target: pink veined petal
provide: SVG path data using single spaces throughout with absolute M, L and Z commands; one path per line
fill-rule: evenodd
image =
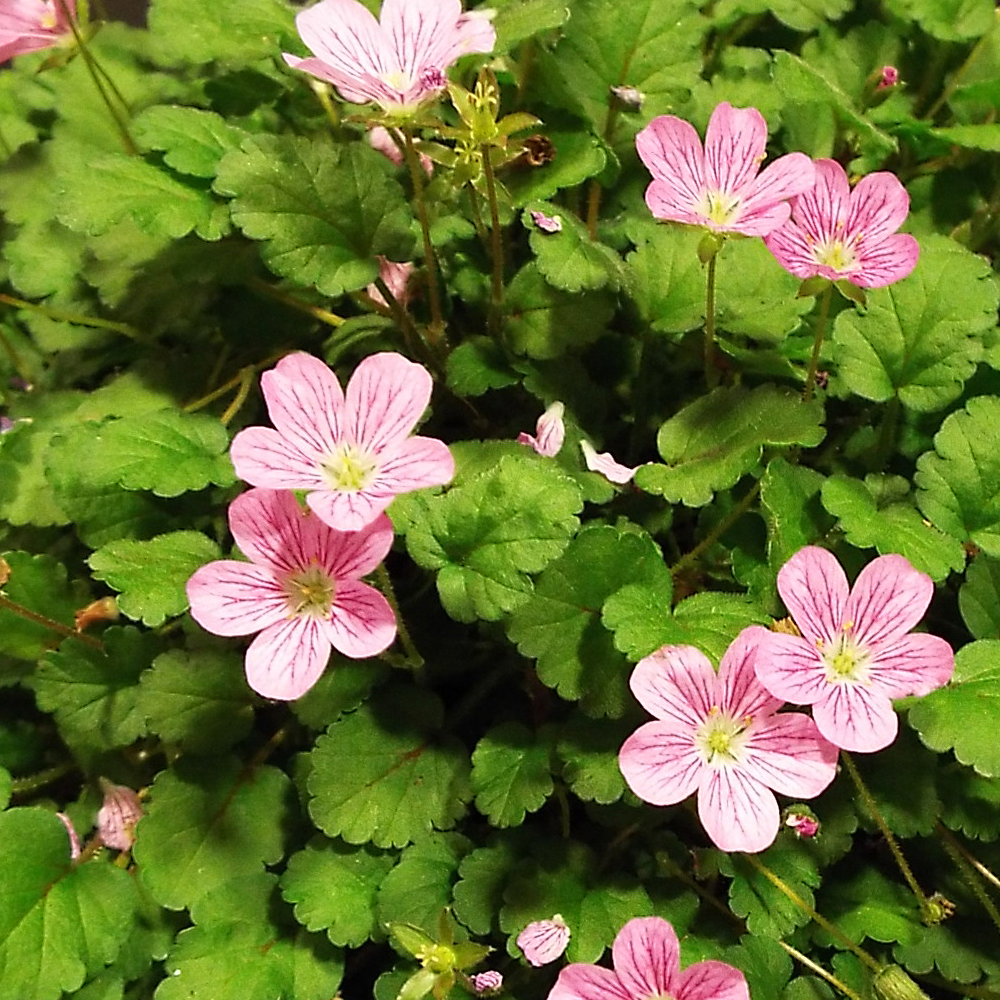
M 299 698 L 313 686 L 322 674 L 329 660 L 331 644 L 323 628 L 323 620 L 307 615 L 301 615 L 270 627 L 261 632 L 251 644 L 246 653 L 245 668 L 248 683 L 252 689 L 265 698 L 289 701 Z
M 698 789 L 705 764 L 693 741 L 693 732 L 676 732 L 669 723 L 656 721 L 644 724 L 625 741 L 619 753 L 619 769 L 632 791 L 644 801 L 657 806 L 673 805 L 686 799 Z
M 896 234 L 888 237 L 876 245 L 872 245 L 863 237 L 856 250 L 860 272 L 851 279 L 855 284 L 867 288 L 878 288 L 887 286 L 905 278 L 915 269 L 919 256 L 919 245 L 916 239 L 908 234 Z
M 201 567 L 189 578 L 186 587 L 192 617 L 209 632 L 223 636 L 243 636 L 265 629 L 286 619 L 289 612 L 289 600 L 271 572 L 265 568 L 230 560 L 219 560 Z
M 822 735 L 836 746 L 849 751 L 862 752 L 874 752 L 884 748 L 892 743 L 898 731 L 898 719 L 888 698 L 877 690 L 857 684 L 838 684 L 830 686 L 827 697 L 813 705 L 813 717 Z
M 387 86 L 382 78 L 359 70 L 349 71 L 333 67 L 322 60 L 314 57 L 302 58 L 283 52 L 283 59 L 291 68 L 304 72 L 335 86 L 342 99 L 348 102 L 358 104 L 377 103 L 388 109 L 404 104 L 404 99 L 398 92 Z
M 547 1000 L 640 1000 L 629 994 L 621 984 L 616 974 L 609 970 L 595 965 L 575 963 L 562 969 L 555 984 L 549 994 Z
M 397 166 L 402 166 L 404 159 L 404 153 L 389 131 L 383 126 L 375 126 L 368 134 L 369 145 L 374 149 L 382 154 Z M 397 135 L 401 133 L 396 130 Z
M 635 998 L 676 997 L 679 977 L 680 954 L 677 936 L 671 924 L 662 918 L 656 916 L 630 919 L 617 934 L 612 949 L 614 969 L 621 985 L 627 994 Z
M 954 671 L 954 653 L 949 643 L 940 637 L 921 633 L 903 636 L 870 649 L 875 661 L 871 668 L 870 681 L 872 688 L 893 699 L 912 695 L 923 696 L 947 683 L 951 678 Z
M 436 68 L 444 72 L 461 54 L 492 51 L 495 42 L 495 32 L 490 21 L 481 14 L 463 13 L 459 0 L 384 0 L 380 15 L 383 32 L 391 45 L 400 68 L 415 77 L 425 68 Z
M 314 556 L 314 543 L 305 541 L 309 521 L 313 519 L 299 505 L 292 492 L 256 488 L 247 491 L 231 502 L 228 514 L 230 530 L 241 552 L 255 563 L 280 573 L 305 568 Z
M 396 634 L 396 622 L 392 610 L 385 597 L 373 587 L 356 580 L 338 580 L 336 593 L 329 619 L 323 623 L 325 633 L 330 643 L 340 652 L 349 657 L 359 659 L 374 656 L 382 652 L 392 644 Z
M 609 452 L 597 453 L 589 441 L 581 440 L 580 446 L 583 453 L 586 466 L 589 471 L 596 472 L 603 476 L 611 482 L 620 485 L 630 482 L 634 477 L 640 466 L 628 467 L 616 461 Z
M 817 243 L 824 243 L 836 237 L 846 239 L 848 235 L 846 226 L 850 209 L 851 191 L 846 173 L 838 162 L 828 159 L 814 160 L 815 184 L 796 198 L 793 204 L 793 218 L 802 230 Z
M 327 484 L 321 473 L 318 463 L 319 456 L 304 453 L 298 447 L 272 428 L 260 427 L 248 427 L 237 433 L 230 447 L 230 456 L 237 475 L 242 480 L 255 486 L 284 490 L 324 488 Z
M 296 17 L 296 26 L 305 45 L 321 62 L 351 78 L 356 78 L 361 73 L 368 73 L 377 77 L 401 68 L 394 63 L 392 50 L 378 23 L 369 10 L 356 0 L 322 0 L 313 6 L 301 11 Z
M 751 734 L 744 747 L 741 767 L 746 774 L 778 793 L 800 799 L 808 799 L 818 795 L 834 780 L 839 753 L 837 748 L 822 737 L 812 719 L 800 713 L 784 713 L 754 724 Z
M 737 109 L 727 102 L 721 102 L 713 111 L 707 128 L 704 146 L 705 168 L 705 184 L 709 189 L 726 193 L 737 193 L 752 181 L 757 174 L 764 156 L 767 139 L 767 126 L 763 117 L 756 108 Z
M 826 669 L 814 644 L 798 636 L 769 632 L 762 639 L 754 663 L 756 674 L 762 685 L 775 697 L 798 705 L 811 705 L 825 696 L 829 685 L 826 679 Z
M 389 492 L 395 495 L 418 489 L 446 484 L 454 478 L 455 466 L 454 459 L 447 445 L 437 439 L 420 436 L 415 436 L 405 440 L 385 457 L 372 484 L 372 488 L 379 492 Z
M 705 226 L 709 224 L 706 216 L 693 210 L 687 196 L 686 190 L 674 180 L 654 179 L 649 185 L 645 193 L 645 201 L 651 213 L 656 219 L 672 221 L 694 226 Z
M 738 766 L 706 769 L 705 777 L 698 795 L 698 809 L 699 817 L 709 837 L 718 848 L 725 851 L 760 852 L 772 844 L 779 830 L 780 816 L 776 799 L 771 791 L 742 772 Z
M 909 561 L 900 555 L 891 554 L 877 557 L 866 565 L 858 576 L 843 611 L 845 623 L 852 622 L 852 632 L 858 643 L 870 647 L 877 643 L 897 638 L 909 632 L 923 617 L 933 596 L 934 584 L 929 576 L 916 570 Z
M 351 378 L 346 391 L 346 430 L 349 439 L 363 450 L 374 456 L 403 440 L 412 430 L 428 406 L 433 385 L 431 377 L 425 368 L 392 351 L 368 356 L 360 363 Z
M 826 550 L 812 545 L 797 551 L 778 573 L 777 586 L 780 595 L 804 638 L 811 642 L 820 639 L 829 641 L 838 634 L 844 619 L 843 610 L 847 602 L 849 589 L 846 576 L 836 557 Z
M 689 212 L 705 191 L 705 156 L 698 133 L 691 124 L 676 117 L 667 115 L 655 118 L 636 136 L 636 147 L 638 154 L 655 180 L 647 192 L 647 203 L 655 216 L 669 218 L 673 216 L 660 216 L 650 201 L 652 191 L 657 182 L 663 182 L 663 189 L 657 189 L 657 199 L 662 199 L 664 203 L 682 205 Z
M 678 1000 L 750 1000 L 748 985 L 743 973 L 728 964 L 713 960 L 693 964 L 681 972 L 677 991 L 673 996 Z
M 296 352 L 281 359 L 273 370 L 264 373 L 261 378 L 261 386 L 271 421 L 282 436 L 295 445 L 305 454 L 326 454 L 343 440 L 344 394 L 335 374 L 325 363 L 308 354 Z
M 720 232 L 733 232 L 752 237 L 763 237 L 786 224 L 790 216 L 791 209 L 789 202 L 785 201 L 762 206 L 757 206 L 748 211 L 742 211 L 736 220 L 721 226 L 710 226 Z
M 803 229 L 795 223 L 790 221 L 764 236 L 764 243 L 781 266 L 795 276 L 805 279 L 819 273 L 821 269 L 817 263 L 812 244 Z
M 314 515 L 311 519 L 315 524 L 315 542 L 309 542 L 317 560 L 338 583 L 348 579 L 358 579 L 373 571 L 384 559 L 393 544 L 394 530 L 391 522 L 386 515 L 382 514 L 359 531 L 342 532 L 332 529 Z
M 862 235 L 873 243 L 881 242 L 897 231 L 905 220 L 909 210 L 909 196 L 905 188 L 895 175 L 888 172 L 875 172 L 864 177 L 857 183 L 851 193 L 850 208 L 845 227 L 847 239 Z
M 719 697 L 716 674 L 709 661 L 696 647 L 683 645 L 667 645 L 640 660 L 630 676 L 630 687 L 638 702 L 656 718 L 667 721 L 676 729 L 694 729 L 702 723 L 713 706 L 718 704 Z
M 809 191 L 814 185 L 815 173 L 812 160 L 804 154 L 795 152 L 781 157 L 770 164 L 751 182 L 742 195 L 738 228 L 750 235 L 766 235 L 786 222 L 792 210 L 790 199 Z
M 362 491 L 335 491 L 325 488 L 309 493 L 306 498 L 307 506 L 328 526 L 340 532 L 357 531 L 374 521 L 388 506 L 394 498 L 394 493 L 374 485 Z
M 558 913 L 551 919 L 530 922 L 518 935 L 516 942 L 528 963 L 534 967 L 540 967 L 555 961 L 565 952 L 570 938 L 570 930 Z
M 761 627 L 748 627 L 741 632 L 725 652 L 719 665 L 718 682 L 721 687 L 720 708 L 734 718 L 755 717 L 773 714 L 783 705 L 783 701 L 770 694 L 757 678 L 755 664 L 762 638 L 766 639 L 769 631 Z

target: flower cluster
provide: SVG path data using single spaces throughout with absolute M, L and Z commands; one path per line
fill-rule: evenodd
M 359 364 L 345 391 L 327 365 L 304 353 L 287 356 L 260 380 L 274 428 L 250 427 L 234 437 L 230 454 L 238 475 L 254 487 L 231 503 L 228 520 L 233 538 L 249 562 L 222 560 L 200 567 L 186 585 L 193 618 L 209 631 L 229 637 L 257 634 L 246 653 L 246 672 L 251 688 L 266 697 L 292 701 L 305 693 L 322 674 L 333 648 L 353 659 L 379 655 L 393 642 L 396 630 L 394 611 L 381 593 L 360 579 L 378 568 L 394 541 L 392 526 L 384 511 L 395 495 L 449 482 L 455 472 L 452 456 L 442 441 L 410 435 L 430 400 L 432 381 L 425 368 L 391 352 L 371 355 Z M 304 491 L 308 508 L 304 511 L 293 491 Z
M 629 682 L 637 699 L 657 720 L 641 726 L 622 746 L 618 763 L 627 783 L 640 798 L 655 805 L 675 805 L 696 792 L 699 816 L 711 840 L 722 850 L 761 851 L 774 841 L 781 822 L 774 792 L 805 799 L 819 795 L 834 778 L 838 749 L 872 752 L 890 745 L 899 727 L 891 699 L 925 694 L 947 682 L 955 668 L 952 649 L 941 637 L 909 633 L 925 612 L 933 593 L 933 582 L 899 555 L 880 556 L 865 567 L 852 590 L 835 556 L 822 549 L 808 546 L 794 555 L 778 574 L 778 591 L 793 616 L 798 635 L 754 626 L 744 629 L 724 654 L 717 676 L 706 656 L 692 646 L 665 646 L 639 662 Z M 812 718 L 796 712 L 779 712 L 785 702 L 812 706 Z

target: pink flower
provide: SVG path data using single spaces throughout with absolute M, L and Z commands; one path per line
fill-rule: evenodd
M 899 73 L 896 67 L 889 65 L 884 65 L 881 70 L 879 83 L 875 89 L 880 90 L 896 85 L 899 81 Z
M 891 699 L 925 694 L 947 683 L 955 667 L 952 649 L 944 639 L 928 634 L 907 634 L 924 615 L 933 593 L 933 582 L 900 555 L 882 555 L 865 566 L 851 590 L 843 570 L 832 553 L 815 546 L 800 549 L 778 572 L 777 587 L 802 636 L 797 636 L 754 627 L 761 647 L 756 662 L 757 678 L 772 694 L 798 704 L 809 705 L 820 732 L 835 745 L 850 751 L 873 752 L 888 746 L 896 737 L 898 722 Z
M 565 408 L 562 402 L 556 401 L 551 404 L 539 418 L 536 424 L 536 435 L 531 435 L 526 432 L 519 433 L 517 442 L 531 447 L 540 455 L 544 457 L 554 457 L 562 447 L 565 435 L 565 428 L 563 417 Z
M 810 189 L 815 178 L 811 159 L 803 153 L 792 153 L 779 158 L 757 175 L 765 154 L 767 127 L 763 117 L 755 108 L 737 109 L 725 101 L 716 107 L 709 121 L 704 148 L 693 125 L 674 116 L 659 116 L 636 136 L 638 155 L 654 177 L 646 192 L 646 202 L 654 217 L 706 228 L 715 232 L 763 236 L 787 221 L 790 211 L 787 199 Z
M 551 919 L 531 922 L 518 935 L 516 942 L 530 965 L 539 967 L 557 960 L 565 951 L 571 935 L 569 928 L 560 914 L 555 914 Z
M 560 215 L 549 216 L 540 211 L 530 211 L 530 217 L 537 228 L 544 233 L 549 234 L 557 233 L 562 231 L 562 221 Z
M 371 147 L 385 156 L 398 167 L 404 163 L 404 154 L 398 143 L 394 139 L 389 130 L 382 126 L 376 126 L 369 131 L 368 142 Z M 430 158 L 422 152 L 419 156 L 420 163 L 425 173 L 429 177 L 433 174 L 434 166 Z M 401 132 L 396 128 L 395 133 L 402 143 Z
M 302 511 L 293 493 L 253 488 L 233 501 L 229 509 L 230 532 L 250 563 L 222 559 L 198 568 L 186 585 L 193 618 L 208 631 L 228 637 L 259 633 L 246 652 L 246 673 L 250 686 L 264 697 L 294 701 L 312 687 L 326 667 L 332 647 L 351 658 L 376 656 L 391 644 L 395 635 L 395 618 L 386 598 L 359 578 L 377 568 L 393 542 L 393 527 L 384 513 L 360 532 L 341 532 L 330 528 L 310 512 Z
M 794 830 L 797 837 L 806 839 L 814 837 L 819 829 L 819 822 L 815 817 L 796 812 L 791 812 L 786 816 L 785 825 Z
M 97 830 L 102 842 L 107 846 L 120 851 L 130 850 L 135 842 L 134 827 L 143 815 L 143 808 L 137 793 L 127 786 L 113 784 L 105 779 L 101 779 L 101 785 L 104 796 L 104 801 L 97 815 Z
M 365 358 L 356 369 L 344 393 L 334 373 L 323 362 L 302 352 L 284 357 L 273 370 L 262 375 L 261 386 L 275 429 L 251 426 L 236 434 L 230 450 L 237 475 L 250 484 L 269 488 L 308 491 L 307 505 L 328 525 L 341 531 L 358 530 L 373 521 L 398 494 L 449 482 L 454 474 L 454 461 L 446 445 L 438 440 L 409 434 L 428 405 L 433 383 L 426 369 L 395 353 L 379 353 Z
M 356 104 L 377 103 L 384 111 L 403 114 L 413 111 L 421 102 L 436 95 L 447 85 L 445 71 L 461 54 L 491 52 L 495 42 L 495 31 L 486 15 L 477 11 L 462 13 L 460 0 L 384 0 L 379 21 L 357 0 L 323 0 L 295 16 L 301 38 L 314 57 L 303 59 L 284 53 L 286 63 L 334 85 L 345 100 Z
M 747 629 L 725 651 L 717 676 L 708 659 L 693 646 L 666 646 L 637 663 L 629 684 L 638 701 L 658 720 L 642 725 L 622 746 L 618 763 L 628 785 L 642 799 L 655 805 L 674 805 L 697 791 L 699 816 L 710 838 L 721 850 L 756 852 L 766 849 L 776 838 L 781 821 L 774 791 L 801 799 L 817 796 L 834 778 L 838 750 L 821 737 L 813 721 L 799 713 L 774 714 L 784 704 L 765 690 L 754 674 L 759 639 Z
M 410 262 L 392 262 L 382 255 L 376 255 L 379 263 L 379 275 L 399 304 L 405 308 L 409 298 L 408 284 L 415 266 Z M 368 295 L 376 303 L 388 307 L 387 303 L 375 283 L 371 283 L 366 290 Z
M 909 198 L 905 189 L 895 176 L 887 172 L 877 172 L 863 177 L 851 191 L 844 168 L 832 160 L 815 160 L 816 184 L 810 191 L 793 199 L 792 220 L 764 238 L 769 250 L 786 270 L 803 279 L 819 275 L 832 281 L 846 280 L 862 288 L 882 287 L 906 277 L 915 267 L 919 253 L 918 243 L 912 235 L 895 233 L 908 214 Z
M 675 1000 L 749 1000 L 749 990 L 743 973 L 728 964 L 713 960 L 698 962 L 681 971 L 678 937 L 670 923 L 659 917 L 646 917 L 629 920 L 616 936 L 612 949 L 614 972 L 599 966 L 579 963 L 570 964 L 561 970 L 547 1000 L 655 1000 L 660 997 Z
M 583 452 L 586 466 L 588 470 L 601 474 L 612 483 L 622 485 L 632 480 L 639 467 L 627 467 L 617 462 L 609 452 L 597 453 L 589 441 L 581 440 L 580 447 Z
M 15 56 L 56 46 L 71 32 L 70 23 L 59 0 L 4 0 L 0 7 L 0 63 Z M 76 13 L 76 0 L 66 0 L 66 7 L 75 19 Z

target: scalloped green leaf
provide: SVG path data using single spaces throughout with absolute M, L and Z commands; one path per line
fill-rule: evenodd
M 487 817 L 492 825 L 498 827 L 519 826 L 524 820 L 525 814 L 537 811 L 553 791 L 552 770 L 552 733 L 534 733 L 521 723 L 507 722 L 488 730 L 477 744 L 472 756 L 471 782 L 477 809 Z
M 529 232 L 529 239 L 538 270 L 550 285 L 563 291 L 574 293 L 586 290 L 597 290 L 607 287 L 617 291 L 625 279 L 626 272 L 622 261 L 612 249 L 591 239 L 584 224 L 572 213 L 552 204 L 540 201 L 529 203 L 522 214 L 522 223 Z M 533 223 L 530 214 L 533 210 L 560 219 L 561 231 L 548 234 Z
M 905 884 L 891 880 L 875 868 L 864 868 L 834 880 L 824 890 L 821 902 L 823 915 L 852 940 L 859 943 L 868 938 L 885 943 L 910 944 L 917 939 L 921 927 L 919 909 L 912 893 Z M 839 942 L 820 930 L 816 935 L 819 942 L 827 946 L 839 946 Z
M 982 554 L 972 561 L 967 570 L 964 583 L 959 591 L 958 600 L 960 613 L 971 634 L 977 639 L 1000 639 L 1000 562 Z
M 605 167 L 607 155 L 599 139 L 592 133 L 582 128 L 572 131 L 546 129 L 545 136 L 551 143 L 555 153 L 554 159 L 541 166 L 515 172 L 506 178 L 505 182 L 515 204 L 519 206 L 535 200 L 552 198 L 559 190 L 574 187 L 599 173 Z M 523 0 L 518 0 L 509 7 L 525 7 Z M 541 0 L 547 4 L 553 0 Z M 560 3 L 564 11 L 569 10 Z
M 579 712 L 574 713 L 560 732 L 556 750 L 563 767 L 562 776 L 573 793 L 583 801 L 592 801 L 604 805 L 617 801 L 626 790 L 618 763 L 618 753 L 625 740 L 636 728 L 631 720 L 603 722 L 599 727 L 591 719 Z
M 767 526 L 768 534 L 767 548 L 769 565 L 775 573 L 798 550 L 819 540 L 829 527 L 829 519 L 824 517 L 819 497 L 824 478 L 820 473 L 806 467 L 792 464 L 783 457 L 770 460 L 761 481 L 761 512 Z
M 751 390 L 741 388 L 718 388 L 685 407 L 661 426 L 657 438 L 658 450 L 665 463 L 641 466 L 634 481 L 641 489 L 689 507 L 706 506 L 716 491 L 730 487 L 759 464 L 765 445 L 800 445 L 813 448 L 824 439 L 822 405 L 817 401 L 803 402 L 797 394 L 775 386 L 763 385 Z
M 488 846 L 475 849 L 463 858 L 458 869 L 460 877 L 453 890 L 453 911 L 456 917 L 475 934 L 488 935 L 497 920 L 503 899 L 503 889 L 510 876 L 519 857 L 519 853 L 513 840 L 505 839 Z
M 218 114 L 200 109 L 173 105 L 157 105 L 143 110 L 130 125 L 133 137 L 143 150 L 162 150 L 167 165 L 180 173 L 201 178 L 214 178 L 219 161 L 226 153 L 237 150 L 247 134 L 244 130 L 230 124 Z
M 914 20 L 933 37 L 949 41 L 978 39 L 988 32 L 994 21 L 995 8 L 990 0 L 888 0 L 888 8 L 893 14 L 906 20 Z

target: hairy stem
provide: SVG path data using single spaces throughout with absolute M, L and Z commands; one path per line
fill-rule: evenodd
M 707 267 L 706 294 L 706 306 L 704 336 L 704 370 L 706 385 L 710 391 L 718 382 L 718 370 L 715 363 L 715 303 L 717 252 L 709 259 Z
M 104 643 L 95 638 L 43 615 L 39 614 L 20 604 L 11 600 L 5 595 L 0 594 L 0 608 L 6 609 L 23 618 L 47 629 L 65 638 L 73 638 L 92 647 L 100 650 L 104 649 Z
M 308 315 L 329 326 L 335 328 L 339 327 L 345 322 L 344 318 L 332 312 L 302 301 L 282 290 L 275 287 L 260 279 L 254 278 L 247 284 L 253 291 L 258 292 L 294 309 Z
M 376 570 L 377 582 L 379 589 L 388 602 L 395 617 L 398 637 L 406 655 L 405 665 L 414 671 L 418 671 L 425 665 L 425 661 L 413 642 L 401 613 L 392 582 L 384 563 L 380 563 Z
M 11 779 L 11 794 L 15 796 L 26 795 L 39 790 L 53 783 L 76 769 L 76 764 L 70 761 L 51 767 L 32 775 Z
M 692 549 L 678 560 L 670 569 L 671 575 L 676 573 L 695 562 L 700 556 L 719 540 L 726 531 L 749 509 L 759 494 L 762 485 L 758 480 L 747 493 L 711 531 L 707 536 Z
M 961 65 L 955 72 L 942 92 L 927 111 L 923 117 L 932 120 L 936 114 L 949 100 L 975 62 L 979 59 L 985 49 L 994 30 L 1000 18 L 1000 10 L 997 10 L 992 27 L 984 33 Z
M 941 822 L 936 821 L 935 830 L 941 838 L 947 852 L 970 888 L 1000 932 L 1000 911 L 980 882 L 981 870 L 985 867 L 975 861 Z M 995 884 L 997 878 L 989 872 Z
M 405 127 L 401 129 L 404 142 L 404 154 L 408 167 L 417 207 L 422 235 L 428 290 L 428 296 L 431 314 L 431 326 L 432 338 L 436 341 L 444 338 L 444 324 L 442 311 L 436 258 L 430 236 L 430 228 L 426 202 L 422 170 L 410 129 Z
M 815 329 L 813 349 L 810 357 L 803 394 L 803 401 L 808 402 L 813 398 L 819 359 L 829 315 L 829 310 L 832 297 L 833 286 L 829 284 L 820 297 L 820 310 Z
M 494 172 L 490 156 L 490 148 L 483 144 L 481 151 L 491 222 L 491 246 L 492 270 L 490 319 L 494 334 L 499 332 L 504 291 L 503 278 L 504 266 L 502 236 L 500 229 L 499 213 Z
M 55 310 L 48 306 L 0 293 L 0 301 L 16 308 L 31 310 L 59 322 L 66 322 L 75 325 L 98 329 L 104 329 L 121 334 L 132 339 L 139 341 L 146 340 L 145 336 L 133 327 L 127 324 L 85 315 Z

